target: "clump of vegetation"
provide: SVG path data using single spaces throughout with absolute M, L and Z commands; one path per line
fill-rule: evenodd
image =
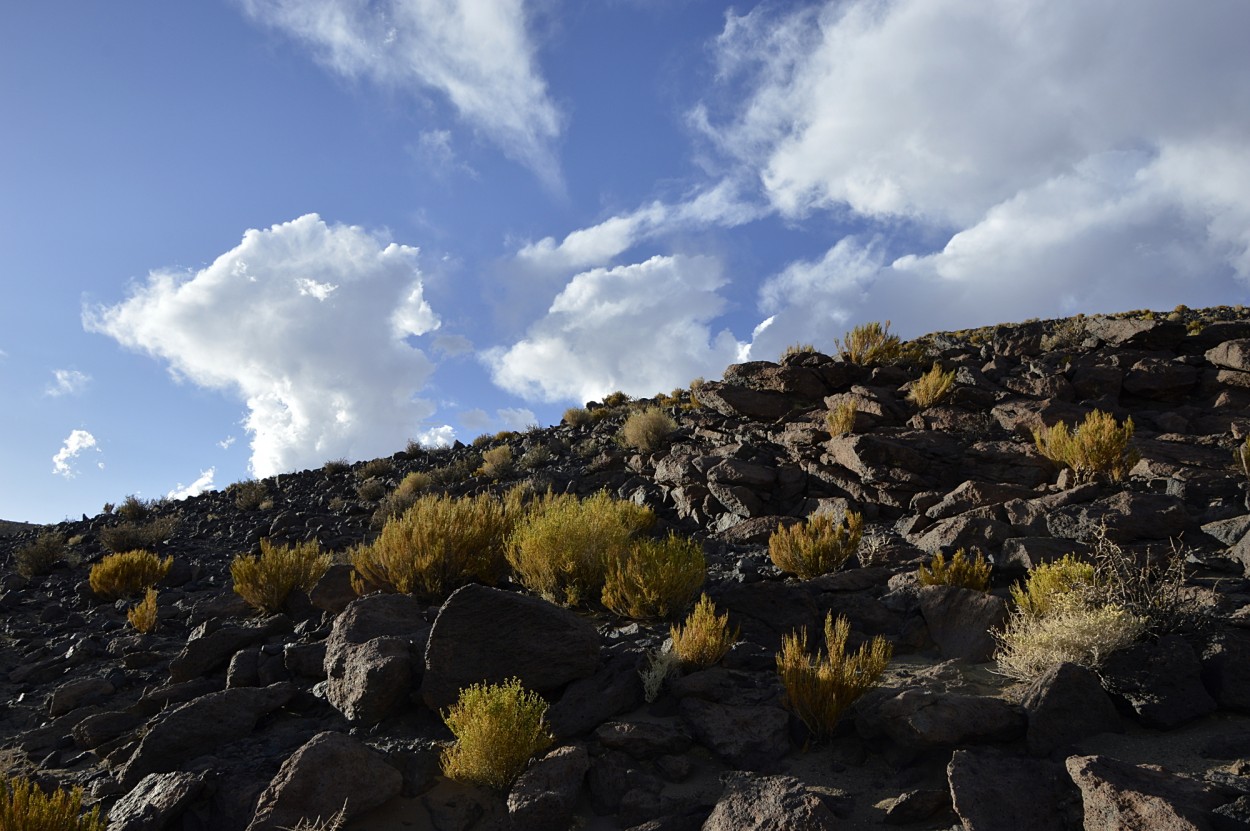
M 339 459 L 329 460 L 324 463 L 322 467 L 323 472 L 327 474 L 334 475 L 345 473 L 350 470 L 350 464 L 344 457 Z
M 526 470 L 535 470 L 550 464 L 555 458 L 555 454 L 547 444 L 536 444 L 524 453 L 521 458 L 519 463 L 522 468 Z
M 858 410 L 854 401 L 849 399 L 837 405 L 826 414 L 826 421 L 829 432 L 835 436 L 845 434 L 853 431 Z
M 401 515 L 414 503 L 420 495 L 432 486 L 433 480 L 430 474 L 414 471 L 407 474 L 394 491 L 383 498 L 371 521 L 375 527 L 380 527 L 390 518 Z
M 719 616 L 713 602 L 704 594 L 700 598 L 693 611 L 680 625 L 673 625 L 670 629 L 673 652 L 683 665 L 699 668 L 706 668 L 718 662 L 740 638 L 740 627 L 730 631 L 727 612 Z
M 769 541 L 769 555 L 775 565 L 783 571 L 795 574 L 806 580 L 836 571 L 857 551 L 862 535 L 862 514 L 847 511 L 844 522 L 837 522 L 831 514 L 819 514 L 809 517 L 805 523 L 779 528 L 771 534 Z
M 155 547 L 169 538 L 177 527 L 177 520 L 173 517 L 162 517 L 143 524 L 127 521 L 100 531 L 99 537 L 103 546 L 114 553 Z
M 648 453 L 657 451 L 664 445 L 668 438 L 676 429 L 677 425 L 673 418 L 659 408 L 652 407 L 631 413 L 625 421 L 620 434 L 620 441 L 626 446 Z
M 125 497 L 123 503 L 115 509 L 116 515 L 127 522 L 141 522 L 148 518 L 157 503 L 153 500 L 144 500 L 132 494 Z
M 374 478 L 384 479 L 390 477 L 395 474 L 395 469 L 393 461 L 388 458 L 379 458 L 367 462 L 356 469 L 355 474 L 356 478 L 363 481 Z
M 570 407 L 564 411 L 562 419 L 563 423 L 573 427 L 582 427 L 589 426 L 593 421 L 590 410 L 583 407 Z
M 1039 564 L 1029 571 L 1027 578 L 1023 585 L 1013 585 L 1009 591 L 1017 609 L 1023 614 L 1033 618 L 1045 617 L 1067 596 L 1076 593 L 1083 597 L 1093 592 L 1095 585 L 1095 568 L 1091 563 L 1083 562 L 1069 553 L 1057 561 Z
M 378 538 L 371 543 L 359 545 L 349 551 L 349 558 L 359 577 L 358 591 L 379 589 L 390 592 L 409 593 L 428 598 L 441 599 L 460 586 L 476 581 L 494 585 L 506 570 L 502 549 L 511 522 L 502 504 L 491 496 L 483 494 L 475 497 L 453 498 L 441 495 L 422 495 L 403 514 L 386 522 Z
M 902 355 L 902 342 L 897 336 L 889 333 L 890 320 L 883 325 L 879 322 L 873 322 L 856 326 L 841 339 L 835 339 L 835 347 L 843 359 L 851 363 L 867 366 L 895 363 Z
M 158 591 L 153 587 L 147 589 L 144 599 L 128 610 L 127 615 L 128 622 L 137 631 L 143 634 L 148 634 L 154 631 L 158 622 L 158 609 L 157 605 Z
M 1041 340 L 1041 346 L 1044 351 L 1053 352 L 1070 352 L 1080 349 L 1088 336 L 1088 330 L 1083 314 L 1062 321 L 1051 334 L 1044 335 Z
M 700 544 L 688 538 L 671 534 L 663 540 L 644 539 L 634 542 L 625 557 L 608 562 L 601 599 L 607 608 L 623 616 L 636 619 L 669 618 L 684 610 L 702 585 L 706 575 L 706 561 Z
M 269 501 L 267 488 L 263 482 L 255 480 L 250 480 L 233 484 L 227 488 L 227 494 L 232 495 L 237 508 L 244 511 L 259 510 L 266 506 L 266 502 L 269 502 L 268 508 L 273 506 Z
M 490 445 L 494 439 L 490 434 L 484 433 L 477 436 L 472 440 L 471 444 L 474 448 L 481 449 Z
M 1097 532 L 1094 546 L 1089 555 L 1094 567 L 1095 575 L 1092 602 L 1121 608 L 1144 621 L 1148 630 L 1156 635 L 1200 630 L 1210 623 L 1202 605 L 1186 590 L 1185 556 L 1183 550 L 1175 549 L 1164 557 L 1139 559 L 1110 540 L 1104 527 Z
M 1240 466 L 1247 478 L 1250 478 L 1250 436 L 1247 436 L 1243 443 L 1237 446 L 1234 450 L 1234 459 Z
M 947 396 L 954 381 L 955 370 L 943 371 L 939 363 L 935 362 L 930 370 L 918 378 L 912 385 L 906 397 L 920 408 L 925 409 L 938 403 Z
M 1093 606 L 1065 602 L 1055 604 L 1048 613 L 1040 617 L 1017 613 L 1012 615 L 1003 631 L 996 635 L 1000 643 L 996 658 L 1000 671 L 1007 676 L 1023 681 L 1033 680 L 1061 663 L 1073 663 L 1090 668 L 1098 666 L 1106 656 L 1135 642 L 1146 629 L 1142 619 L 1117 606 Z
M 1134 433 L 1132 418 L 1127 418 L 1122 426 L 1112 415 L 1096 409 L 1087 415 L 1082 423 L 1072 432 L 1063 420 L 1048 428 L 1041 428 L 1034 431 L 1035 442 L 1042 455 L 1062 466 L 1072 469 L 1080 481 L 1088 481 L 1104 473 L 1114 481 L 1120 481 L 1140 457 L 1129 445 Z
M 58 564 L 66 560 L 67 552 L 64 535 L 53 532 L 46 532 L 41 534 L 31 543 L 17 550 L 14 555 L 15 570 L 23 577 L 30 578 L 48 573 Z
M 95 595 L 111 600 L 134 596 L 156 585 L 168 573 L 173 561 L 172 555 L 162 560 L 148 550 L 133 550 L 105 556 L 101 561 L 92 566 L 89 573 L 89 584 Z
M 281 609 L 291 592 L 297 588 L 306 592 L 312 589 L 331 565 L 331 557 L 322 551 L 316 542 L 306 542 L 291 546 L 272 545 L 268 539 L 261 539 L 259 556 L 237 555 L 229 565 L 234 591 L 254 608 L 270 614 Z
M 806 343 L 795 343 L 787 346 L 781 354 L 781 361 L 789 357 L 794 356 L 808 354 L 813 354 L 817 351 L 814 345 Z
M 621 391 L 615 391 L 605 396 L 602 402 L 602 406 L 609 409 L 613 409 L 626 406 L 633 400 L 631 396 Z
M 550 601 L 571 606 L 601 597 L 609 563 L 625 557 L 635 536 L 653 525 L 655 515 L 648 509 L 601 492 L 582 500 L 568 494 L 545 497 L 534 504 L 528 514 L 518 522 L 507 543 L 507 560 L 524 586 Z
M 377 502 L 383 499 L 387 494 L 387 488 L 385 483 L 381 479 L 375 478 L 369 478 L 358 483 L 356 487 L 356 493 L 358 498 L 363 501 L 370 502 Z
M 676 654 L 672 641 L 666 641 L 658 649 L 649 653 L 646 665 L 639 669 L 639 675 L 643 685 L 644 699 L 647 703 L 654 703 L 658 698 L 664 683 L 667 679 L 677 673 L 680 667 L 680 661 Z
M 482 455 L 483 462 L 481 472 L 492 479 L 504 478 L 512 474 L 515 469 L 515 462 L 512 448 L 507 445 L 501 445 L 485 451 Z
M 835 623 L 830 612 L 826 617 L 824 628 L 826 650 L 823 656 L 818 652 L 814 659 L 807 652 L 807 629 L 784 637 L 781 651 L 776 656 L 777 669 L 786 692 L 789 707 L 817 738 L 830 735 L 849 706 L 877 683 L 892 657 L 892 647 L 884 638 L 877 636 L 861 646 L 854 655 L 847 655 L 846 646 L 850 632 L 849 620 L 840 615 Z
M 506 791 L 521 773 L 534 755 L 550 747 L 554 740 L 544 721 L 548 704 L 535 693 L 526 691 L 517 677 L 500 684 L 476 684 L 461 690 L 457 703 L 441 715 L 442 719 L 454 736 L 456 742 L 441 754 L 441 768 L 444 775 L 453 780 L 483 785 L 499 791 Z
M 58 789 L 47 795 L 29 779 L 17 777 L 0 776 L 0 829 L 7 831 L 105 831 L 109 820 L 102 816 L 98 805 L 84 814 L 82 810 L 83 791 L 78 787 L 68 790 Z
M 430 470 L 429 475 L 434 485 L 451 485 L 465 481 L 473 477 L 481 465 L 482 459 L 480 455 L 475 453 L 467 453 L 445 465 Z
M 932 585 L 944 585 L 960 587 L 977 591 L 988 591 L 991 566 L 980 552 L 976 552 L 975 557 L 969 557 L 965 549 L 959 548 L 948 563 L 942 553 L 937 553 L 927 565 L 921 565 L 917 573 L 918 582 L 923 586 Z

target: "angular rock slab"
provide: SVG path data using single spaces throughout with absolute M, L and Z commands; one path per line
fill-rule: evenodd
M 1069 774 L 1080 790 L 1083 803 L 1085 828 L 1103 831 L 1142 831 L 1146 829 L 1165 829 L 1169 831 L 1208 831 L 1212 827 L 1206 815 L 1228 799 L 1213 788 L 1198 781 L 1153 767 L 1136 766 L 1106 756 L 1072 756 L 1065 763 Z
M 923 751 L 975 743 L 1012 741 L 1025 734 L 1026 720 L 1021 708 L 997 698 L 948 693 L 912 688 L 859 711 L 856 722 L 860 734 L 869 739 L 886 735 L 902 747 Z
M 295 827 L 301 820 L 326 821 L 342 809 L 345 820 L 383 804 L 401 793 L 402 775 L 378 753 L 348 735 L 334 732 L 323 732 L 313 737 L 285 761 L 259 799 L 256 812 L 246 831 L 279 831 Z
M 156 831 L 169 827 L 199 795 L 204 785 L 204 775 L 179 772 L 150 774 L 142 778 L 130 792 L 115 803 L 108 813 L 110 831 Z
M 972 751 L 956 749 L 947 768 L 947 772 L 954 809 L 961 819 L 964 831 L 1064 831 L 1072 826 L 1063 807 L 1076 805 L 1077 794 L 1058 764 L 1014 757 L 992 750 Z
M 766 706 L 740 706 L 715 703 L 694 698 L 687 698 L 680 703 L 680 714 L 698 742 L 714 752 L 731 765 L 740 769 L 763 771 L 771 770 L 789 750 L 789 713 L 776 707 Z
M 944 658 L 965 660 L 974 663 L 990 661 L 998 645 L 992 634 L 1005 625 L 1008 615 L 1006 603 L 1002 599 L 987 593 L 954 586 L 934 585 L 920 588 L 920 607 L 931 637 L 938 646 Z
M 1064 663 L 1049 670 L 1031 684 L 1021 702 L 1028 720 L 1026 741 L 1029 752 L 1037 756 L 1046 756 L 1057 750 L 1067 747 L 1085 738 L 1105 732 L 1123 732 L 1123 725 L 1114 704 L 1093 672 L 1076 664 Z
M 507 806 L 513 829 L 517 831 L 545 831 L 568 828 L 572 824 L 574 808 L 590 765 L 589 754 L 584 746 L 577 745 L 557 748 L 535 763 L 518 778 L 508 795 Z
M 408 594 L 373 594 L 355 600 L 337 618 L 326 642 L 324 666 L 327 679 L 326 699 L 350 721 L 363 724 L 376 724 L 397 710 L 408 698 L 414 686 L 419 683 L 421 663 L 412 654 L 421 654 L 431 627 L 424 618 L 424 604 Z
M 1155 644 L 1138 644 L 1112 654 L 1103 662 L 1100 672 L 1104 688 L 1113 696 L 1125 702 L 1137 715 L 1143 725 L 1163 729 L 1171 729 L 1191 720 L 1213 712 L 1218 706 L 1202 683 L 1200 661 L 1188 643 L 1179 635 L 1162 636 Z
M 425 703 L 436 711 L 455 703 L 461 689 L 480 682 L 500 683 L 511 677 L 518 677 L 526 689 L 542 693 L 553 692 L 570 682 L 593 675 L 598 667 L 600 652 L 599 636 L 593 625 L 572 612 L 541 599 L 472 584 L 455 591 L 446 601 L 433 624 L 425 654 L 425 673 L 421 690 Z
M 727 787 L 702 827 L 702 831 L 834 831 L 839 825 L 833 813 L 820 799 L 810 792 L 795 778 L 784 776 L 756 776 L 735 771 L 722 776 Z

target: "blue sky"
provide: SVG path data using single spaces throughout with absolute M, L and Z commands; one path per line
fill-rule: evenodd
M 1242 0 L 1103 2 L 916 0 L 741 4 L 671 0 L 208 0 L 199 4 L 136 0 L 123 4 L 8 4 L 0 13 L 0 415 L 0 518 L 41 522 L 94 513 L 108 500 L 186 494 L 252 477 L 395 452 L 411 438 L 434 442 L 556 421 L 565 408 L 617 389 L 648 396 L 805 341 L 825 348 L 854 323 L 889 318 L 901 334 L 1083 312 L 1245 303 L 1250 266 L 1250 9 Z

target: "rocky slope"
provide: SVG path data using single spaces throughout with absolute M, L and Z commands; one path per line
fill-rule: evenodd
M 139 636 L 126 623 L 127 602 L 101 603 L 85 582 L 119 516 L 108 514 L 46 528 L 67 540 L 72 560 L 30 580 L 15 573 L 16 557 L 38 532 L 0 538 L 0 750 L 8 769 L 51 785 L 81 785 L 119 829 L 277 829 L 348 806 L 349 828 L 555 829 L 917 828 L 1250 828 L 1250 520 L 1247 474 L 1233 459 L 1250 428 L 1250 312 L 1221 308 L 1033 322 L 922 337 L 907 365 L 866 368 L 813 352 L 737 366 L 697 389 L 698 407 L 669 407 L 680 427 L 662 451 L 640 455 L 615 441 L 628 407 L 581 428 L 567 425 L 496 438 L 526 463 L 496 480 L 474 474 L 483 447 L 404 452 L 369 468 L 393 488 L 407 472 L 438 470 L 439 486 L 454 495 L 502 489 L 528 478 L 537 488 L 588 494 L 602 489 L 652 507 L 665 525 L 702 540 L 708 561 L 707 592 L 744 637 L 719 666 L 673 679 L 649 705 L 637 674 L 667 634 L 666 625 L 633 623 L 601 610 L 570 612 L 527 595 L 516 585 L 468 586 L 437 606 L 400 595 L 353 596 L 345 565 L 274 617 L 258 617 L 230 590 L 229 561 L 260 542 L 314 540 L 339 552 L 369 536 L 379 488 L 361 488 L 359 464 L 280 476 L 246 500 L 238 489 L 156 506 L 144 522 L 165 522 L 156 549 L 176 562 L 161 588 L 159 629 Z M 1142 563 L 1185 557 L 1187 593 L 1206 615 L 1204 627 L 1151 639 L 1111 657 L 1097 674 L 1068 664 L 1025 689 L 994 673 L 992 631 L 1007 615 L 1006 588 L 1030 567 L 1095 545 L 1101 532 Z M 438 749 L 451 736 L 436 715 L 465 684 L 516 675 L 547 698 L 557 748 L 534 764 L 506 797 L 446 781 L 438 773 Z M 816 632 L 828 611 L 850 618 L 854 641 L 883 634 L 896 654 L 882 686 L 861 700 L 832 740 L 814 744 L 785 708 L 773 658 L 783 635 L 804 626 Z M 1031 430 L 1061 420 L 1073 424 L 1094 408 L 1134 419 L 1139 460 L 1123 482 L 1078 483 L 1037 453 Z M 766 555 L 771 531 L 814 512 L 862 511 L 869 528 L 858 559 L 837 574 L 804 582 L 780 573 Z M 915 582 L 917 565 L 961 547 L 976 547 L 994 559 L 994 588 L 988 595 Z M 910 384 L 935 360 L 956 374 L 952 394 L 923 412 L 905 399 Z M 853 432 L 830 436 L 824 416 L 846 400 L 858 408 Z

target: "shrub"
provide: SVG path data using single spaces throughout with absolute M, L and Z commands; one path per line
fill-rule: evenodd
M 23 577 L 30 578 L 48 573 L 60 562 L 64 561 L 67 553 L 64 536 L 53 532 L 46 532 L 39 535 L 35 541 L 17 550 L 14 556 L 15 570 Z
M 127 620 L 135 630 L 143 634 L 148 634 L 155 630 L 158 622 L 157 591 L 154 587 L 147 589 L 144 599 L 127 611 Z
M 506 444 L 484 451 L 482 455 L 483 463 L 481 472 L 493 479 L 508 477 L 514 470 L 515 466 L 512 448 Z
M 100 531 L 100 540 L 104 547 L 115 553 L 155 547 L 170 537 L 177 526 L 175 517 L 163 517 L 141 525 L 128 521 Z
M 850 631 L 849 621 L 840 615 L 836 622 L 828 612 L 824 627 L 826 654 L 822 656 L 818 653 L 813 661 L 807 653 L 807 630 L 784 636 L 781 650 L 776 657 L 777 669 L 786 692 L 789 706 L 815 736 L 821 737 L 830 735 L 846 709 L 856 700 L 875 685 L 892 657 L 892 646 L 879 635 L 862 645 L 854 655 L 846 655 L 846 645 Z
M 648 453 L 655 452 L 663 446 L 666 440 L 677 428 L 676 422 L 660 408 L 649 408 L 631 413 L 625 421 L 620 434 L 621 441 L 626 446 Z
M 769 555 L 776 566 L 783 571 L 796 574 L 802 579 L 809 579 L 833 572 L 842 566 L 857 550 L 862 536 L 862 514 L 847 511 L 844 522 L 836 522 L 832 514 L 819 514 L 809 517 L 806 523 L 779 528 L 772 533 L 769 540 Z
M 826 420 L 829 431 L 832 435 L 841 435 L 853 431 L 858 410 L 854 401 L 849 399 L 839 404 L 826 414 Z
M 322 469 L 324 473 L 332 475 L 345 473 L 350 470 L 350 464 L 344 457 L 339 459 L 329 460 L 323 464 Z
M 625 406 L 633 400 L 631 396 L 621 391 L 615 391 L 605 396 L 601 403 L 603 407 L 611 409 Z
M 518 677 L 499 684 L 476 684 L 461 690 L 457 703 L 441 716 L 454 736 L 456 743 L 441 754 L 442 774 L 453 780 L 484 785 L 499 791 L 507 790 L 524 769 L 531 757 L 549 747 L 555 741 L 544 724 L 548 704 L 535 693 L 524 690 Z
M 150 551 L 142 550 L 134 550 L 126 552 L 107 555 L 89 570 L 89 584 L 94 593 L 101 597 L 112 600 L 136 595 L 152 587 L 166 575 L 172 565 L 173 557 L 168 555 L 163 561 Z
M 379 458 L 367 462 L 356 469 L 355 476 L 360 480 L 365 480 L 375 478 L 385 479 L 391 476 L 395 473 L 395 469 L 393 461 L 388 458 Z
M 348 556 L 360 579 L 361 589 L 376 589 L 440 599 L 462 585 L 475 581 L 493 584 L 501 577 L 505 567 L 503 547 L 510 523 L 500 502 L 484 494 L 475 497 L 455 498 L 439 495 L 420 496 L 406 512 L 387 522 L 375 541 L 352 548 Z
M 975 558 L 970 558 L 962 547 L 956 551 L 949 563 L 943 554 L 939 553 L 934 556 L 928 565 L 921 565 L 917 573 L 918 582 L 923 586 L 930 585 L 950 585 L 980 591 L 988 591 L 991 566 L 980 552 L 976 552 Z
M 114 512 L 122 519 L 129 522 L 141 522 L 147 518 L 156 504 L 155 500 L 143 500 L 133 494 L 125 497 L 123 502 Z
M 861 365 L 868 366 L 891 363 L 899 359 L 902 354 L 902 344 L 898 337 L 889 333 L 890 322 L 886 321 L 884 326 L 878 322 L 857 325 L 841 339 L 835 339 L 835 346 L 845 361 Z
M 1076 559 L 1072 554 L 1067 554 L 1056 562 L 1040 564 L 1029 571 L 1024 586 L 1013 585 L 1009 592 L 1021 614 L 1034 618 L 1043 617 L 1063 602 L 1066 596 L 1076 594 L 1080 597 L 1088 597 L 1095 585 L 1095 570 L 1093 565 Z
M 227 488 L 227 493 L 233 495 L 235 505 L 238 509 L 247 511 L 260 509 L 267 500 L 267 489 L 264 483 L 256 480 L 250 480 L 233 484 Z
M 955 370 L 944 372 L 939 364 L 935 362 L 930 370 L 918 378 L 912 385 L 906 397 L 920 408 L 925 409 L 938 403 L 948 394 L 955 378 Z
M 313 588 L 331 564 L 330 556 L 322 552 L 318 544 L 310 541 L 292 546 L 279 546 L 271 544 L 268 539 L 261 539 L 259 556 L 237 555 L 229 565 L 234 591 L 254 608 L 270 614 L 281 609 L 291 592 L 297 588 L 307 592 Z
M 1061 663 L 1070 662 L 1091 668 L 1095 667 L 1109 654 L 1132 644 L 1145 630 L 1144 620 L 1117 606 L 1087 606 L 1080 603 L 1061 602 L 1040 618 L 1017 611 L 1010 617 L 1004 631 L 995 635 L 1000 644 L 996 657 L 1000 670 L 1007 676 L 1024 681 L 1032 680 Z
M 780 356 L 782 360 L 789 357 L 798 355 L 811 354 L 816 352 L 814 345 L 806 343 L 795 343 L 787 346 Z
M 1060 421 L 1052 427 L 1035 430 L 1033 435 L 1037 446 L 1042 455 L 1062 466 L 1071 468 L 1079 480 L 1087 481 L 1106 473 L 1113 481 L 1120 481 L 1140 457 L 1129 445 L 1134 433 L 1134 425 L 1130 417 L 1121 426 L 1111 414 L 1094 409 L 1074 431 L 1070 431 L 1065 422 Z
M 694 609 L 681 625 L 675 625 L 670 628 L 672 650 L 683 664 L 700 668 L 706 668 L 718 662 L 739 639 L 740 627 L 730 632 L 728 622 L 728 613 L 717 615 L 715 606 L 706 594 L 701 596 Z
M 662 540 L 643 539 L 633 543 L 625 557 L 608 561 L 601 601 L 606 607 L 622 616 L 637 619 L 659 618 L 666 619 L 683 611 L 703 584 L 706 574 L 706 562 L 701 545 L 694 540 L 672 534 Z
M 370 478 L 358 483 L 356 487 L 356 493 L 358 498 L 363 501 L 374 502 L 381 500 L 387 495 L 387 489 L 385 484 L 381 479 L 375 478 Z
M 380 527 L 389 519 L 402 514 L 415 503 L 420 494 L 430 488 L 433 483 L 432 477 L 426 473 L 414 471 L 407 474 L 394 491 L 383 498 L 378 508 L 373 515 L 372 522 L 375 527 Z
M 590 411 L 583 407 L 570 407 L 564 411 L 562 419 L 563 423 L 573 427 L 582 427 L 589 426 L 592 422 L 592 417 Z
M 664 683 L 667 679 L 677 672 L 680 663 L 671 641 L 666 641 L 660 648 L 650 653 L 646 665 L 639 670 L 639 675 L 643 685 L 644 699 L 647 703 L 654 703 L 657 699 Z
M 527 470 L 534 470 L 550 464 L 555 458 L 555 454 L 547 444 L 536 444 L 524 453 L 519 462 L 521 467 Z
M 489 446 L 494 439 L 490 434 L 484 433 L 474 437 L 471 443 L 472 447 L 479 449 Z
M 1109 539 L 1104 528 L 1096 533 L 1094 548 L 1090 554 L 1095 574 L 1091 603 L 1118 607 L 1144 620 L 1148 630 L 1156 635 L 1203 629 L 1210 619 L 1203 606 L 1186 588 L 1185 554 L 1182 550 L 1174 550 L 1160 559 L 1150 558 L 1141 561 Z
M 523 585 L 550 601 L 571 606 L 600 597 L 606 576 L 607 564 L 625 557 L 633 537 L 655 521 L 651 510 L 600 492 L 583 500 L 568 494 L 546 497 L 533 505 L 527 515 L 519 521 L 508 540 L 506 557 Z
M 1241 468 L 1246 477 L 1250 479 L 1250 436 L 1247 436 L 1243 443 L 1234 449 L 1234 458 Z
M 3 776 L 0 779 L 0 828 L 4 831 L 106 831 L 107 818 L 101 816 L 98 805 L 83 815 L 82 810 L 83 791 L 77 787 L 69 790 L 58 789 L 48 795 L 28 779 Z

